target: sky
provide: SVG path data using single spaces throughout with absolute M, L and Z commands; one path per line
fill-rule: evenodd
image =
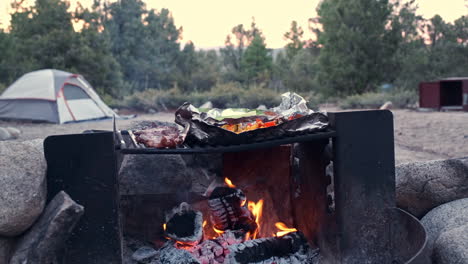
M 320 0 L 239 0 L 232 1 L 224 0 L 143 0 L 147 5 L 147 7 L 156 9 L 167 8 L 172 12 L 176 26 L 183 26 L 183 36 L 182 43 L 192 40 L 197 48 L 209 48 L 223 46 L 227 35 L 233 27 L 239 24 L 249 27 L 253 16 L 258 26 L 263 31 L 268 48 L 279 48 L 287 44 L 282 35 L 290 29 L 291 21 L 296 20 L 306 33 L 304 38 L 308 39 L 312 36 L 308 30 L 308 19 L 316 16 L 316 8 Z M 416 0 L 419 7 L 418 13 L 428 19 L 437 13 L 447 21 L 452 22 L 463 15 L 468 15 L 468 0 Z M 4 27 L 9 24 L 10 0 L 0 0 L 0 27 Z M 92 0 L 78 0 L 85 6 L 91 6 Z M 72 8 L 76 5 L 77 0 L 69 0 Z M 33 3 L 33 0 L 25 1 Z

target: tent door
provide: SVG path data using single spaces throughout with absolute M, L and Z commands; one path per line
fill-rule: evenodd
M 63 90 L 64 96 L 68 107 L 75 120 L 76 121 L 94 119 L 103 118 L 107 116 L 105 114 L 89 96 L 83 89 L 77 86 L 68 83 L 64 85 Z

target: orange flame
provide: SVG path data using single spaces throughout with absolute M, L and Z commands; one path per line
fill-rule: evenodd
M 275 222 L 276 229 L 277 227 L 280 231 L 279 230 L 276 234 L 276 236 L 283 236 L 291 232 L 294 232 L 298 230 L 295 228 L 288 228 L 285 224 L 281 222 L 277 222 L 276 224 Z
M 224 231 L 216 229 L 213 225 L 213 229 L 218 235 L 222 235 L 224 232 Z
M 166 223 L 164 223 L 163 226 L 163 230 L 166 231 Z
M 248 203 L 248 209 L 251 211 L 255 218 L 255 222 L 257 223 L 257 229 L 252 235 L 252 239 L 256 239 L 260 229 L 260 221 L 262 214 L 263 204 L 264 200 L 262 199 L 260 199 L 257 203 L 250 201 Z
M 228 186 L 228 187 L 232 188 L 236 188 L 236 187 L 232 182 L 231 180 L 226 177 L 224 180 L 224 181 Z
M 206 226 L 207 222 L 206 220 L 204 221 L 203 222 L 202 227 L 204 228 Z

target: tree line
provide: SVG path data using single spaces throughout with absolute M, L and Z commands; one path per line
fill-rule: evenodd
M 243 87 L 260 86 L 277 91 L 315 92 L 328 96 L 343 96 L 379 90 L 382 85 L 387 84 L 403 89 L 415 90 L 419 81 L 452 76 L 468 76 L 468 16 L 463 16 L 451 23 L 447 23 L 438 15 L 426 20 L 416 14 L 417 7 L 414 1 L 388 0 L 323 0 L 317 8 L 317 17 L 310 19 L 308 28 L 304 29 L 292 20 L 290 30 L 283 35 L 287 43 L 282 50 L 267 49 L 264 35 L 253 19 L 250 25 L 236 25 L 227 35 L 224 47 L 217 50 L 197 50 L 194 42 L 182 43 L 183 28 L 175 25 L 170 11 L 166 9 L 156 10 L 147 8 L 143 0 L 122 0 L 115 2 L 95 0 L 91 8 L 80 7 L 70 12 L 68 2 L 61 0 L 36 0 L 32 7 L 23 6 L 22 1 L 12 1 L 13 11 L 8 29 L 0 31 L 0 90 L 27 72 L 45 68 L 53 68 L 82 74 L 103 95 L 118 99 L 133 93 L 150 89 L 167 90 L 175 87 L 183 93 L 204 92 L 221 83 L 235 83 Z M 304 30 L 312 30 L 317 37 L 313 40 L 304 38 Z

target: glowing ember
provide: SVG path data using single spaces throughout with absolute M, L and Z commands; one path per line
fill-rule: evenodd
M 263 203 L 264 202 L 263 199 L 260 199 L 257 203 L 250 201 L 248 203 L 248 209 L 251 211 L 255 218 L 255 222 L 257 223 L 257 230 L 253 233 L 251 238 L 254 239 L 256 239 L 260 229 L 260 220 L 262 215 Z
M 206 226 L 207 222 L 206 220 L 204 221 L 203 222 L 202 227 L 204 228 Z
M 164 223 L 163 226 L 163 230 L 166 231 L 166 223 Z
M 225 181 L 224 179 L 225 183 L 229 186 L 228 187 L 232 188 L 236 188 L 236 187 L 232 182 L 230 179 L 226 178 L 225 177 Z
M 298 230 L 295 228 L 288 228 L 285 224 L 281 222 L 277 222 L 276 224 L 275 222 L 276 229 L 277 227 L 280 231 L 279 230 L 276 234 L 277 237 L 283 236 L 291 232 L 294 232 Z

